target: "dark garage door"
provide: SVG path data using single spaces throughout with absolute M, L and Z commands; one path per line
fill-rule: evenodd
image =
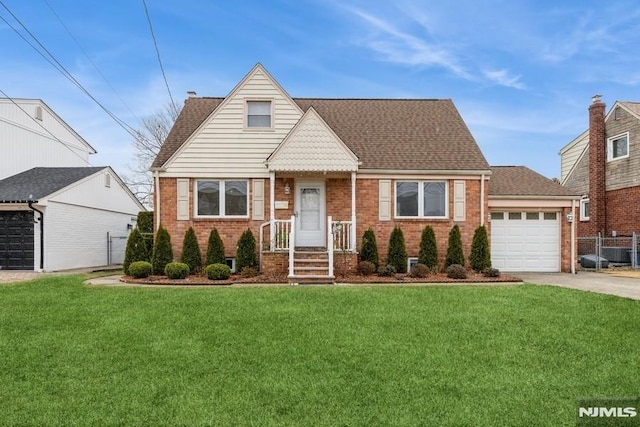
M 2 269 L 15 270 L 33 270 L 34 266 L 34 232 L 33 211 L 0 211 L 0 266 Z

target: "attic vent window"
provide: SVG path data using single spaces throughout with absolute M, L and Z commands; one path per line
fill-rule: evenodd
M 111 178 L 110 174 L 106 174 L 105 177 L 105 187 L 110 187 L 111 185 Z
M 247 101 L 247 128 L 272 128 L 272 102 L 267 100 L 268 101 Z
M 35 112 L 35 118 L 38 120 L 42 121 L 43 119 L 43 110 L 41 106 L 37 106 Z
M 629 157 L 629 152 L 628 139 L 629 133 L 624 134 L 615 136 L 607 140 L 607 160 L 610 161 Z

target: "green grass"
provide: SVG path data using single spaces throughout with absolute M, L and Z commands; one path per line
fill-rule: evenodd
M 485 287 L 394 287 L 166 288 L 85 287 L 81 277 L 51 277 L 29 283 L 0 286 L 0 424 L 5 425 L 326 425 L 575 425 L 576 398 L 584 396 L 637 396 L 640 373 L 640 302 L 559 288 L 529 285 Z

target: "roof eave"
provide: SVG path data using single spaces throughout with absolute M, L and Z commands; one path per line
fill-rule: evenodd
M 495 195 L 489 194 L 489 199 L 498 199 L 521 200 L 580 200 L 582 196 L 578 195 L 553 195 L 555 196 L 547 195 Z

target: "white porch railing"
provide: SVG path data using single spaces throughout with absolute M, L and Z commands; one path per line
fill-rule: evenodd
M 290 220 L 273 220 L 261 224 L 260 229 L 260 266 L 262 269 L 262 252 L 266 250 L 270 252 L 289 252 L 289 276 L 293 275 L 294 265 L 295 220 L 295 216 L 291 216 Z M 265 228 L 269 228 L 268 248 L 264 247 L 267 240 L 265 237 Z
M 351 252 L 355 249 L 353 248 L 352 229 L 352 221 L 331 221 L 331 218 L 329 221 L 329 226 L 331 231 L 330 238 L 333 242 L 333 249 L 337 251 L 346 252 Z

